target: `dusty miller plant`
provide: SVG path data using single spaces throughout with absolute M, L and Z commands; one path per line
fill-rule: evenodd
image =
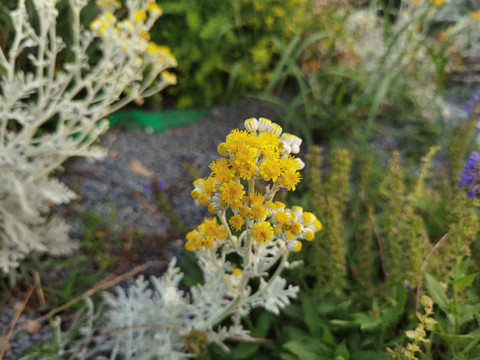
M 220 144 L 218 150 L 222 157 L 209 165 L 212 171 L 209 177 L 195 181 L 192 196 L 217 217 L 208 218 L 186 236 L 186 250 L 195 252 L 204 283 L 193 286 L 187 294 L 178 287 L 183 276 L 173 260 L 162 278 L 151 277 L 149 282 L 140 277 L 127 289 L 117 288 L 115 294 L 104 294 L 103 311 L 94 312 L 90 301 L 77 317 L 68 334 L 61 333 L 58 321 L 56 328 L 58 352 L 64 359 L 98 359 L 104 357 L 112 359 L 182 359 L 204 353 L 209 342 L 224 345 L 225 340 L 235 338 L 249 339 L 248 333 L 242 326 L 241 319 L 255 307 L 262 307 L 276 314 L 296 296 L 299 287 L 288 285 L 281 272 L 299 262 L 288 262 L 289 253 L 301 251 L 303 238 L 310 242 L 322 225 L 315 215 L 297 206 L 290 208 L 280 201 L 274 201 L 275 193 L 282 188 L 293 191 L 301 178 L 299 171 L 305 164 L 291 154 L 298 154 L 301 138 L 282 132 L 281 127 L 264 118 L 257 120 L 252 118 L 245 121 L 246 131 L 234 130 L 227 136 L 226 142 Z M 75 342 L 67 341 L 72 333 L 78 334 Z
M 59 13 L 54 0 L 19 0 L 17 9 L 11 12 L 12 32 L 6 49 L 0 49 L 0 274 L 8 275 L 12 282 L 26 273 L 23 263 L 27 257 L 33 259 L 43 254 L 58 255 L 70 253 L 76 244 L 68 240 L 68 227 L 57 217 L 47 215 L 52 205 L 68 202 L 76 195 L 50 175 L 68 158 L 74 156 L 102 157 L 102 151 L 91 146 L 108 127 L 106 116 L 135 99 L 151 95 L 176 82 L 175 77 L 164 69 L 177 65 L 168 48 L 149 42 L 148 31 L 161 14 L 161 10 L 153 0 L 127 0 L 122 19 L 115 17 L 121 5 L 118 1 L 98 0 L 99 16 L 86 28 L 82 26 L 81 12 L 88 0 L 69 0 L 71 34 L 57 34 L 56 24 Z M 89 59 L 88 52 L 95 52 L 95 60 Z

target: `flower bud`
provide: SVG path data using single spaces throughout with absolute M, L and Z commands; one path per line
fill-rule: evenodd
M 261 117 L 258 121 L 259 123 L 258 128 L 259 132 L 263 132 L 268 131 L 272 123 L 271 120 Z
M 273 122 L 268 130 L 269 133 L 272 133 L 276 135 L 280 135 L 282 132 L 282 130 L 281 126 Z
M 292 242 L 288 242 L 287 247 L 290 251 L 295 252 L 300 252 L 302 248 L 302 243 L 299 241 L 290 241 Z
M 298 154 L 300 151 L 300 146 L 302 142 L 302 139 L 294 135 L 292 135 L 292 153 L 294 154 Z
M 246 130 L 250 132 L 255 132 L 258 130 L 259 124 L 256 118 L 250 118 L 246 120 L 245 119 L 244 125 Z
M 298 165 L 298 170 L 302 170 L 305 166 L 305 163 L 299 158 L 297 158 L 295 159 Z

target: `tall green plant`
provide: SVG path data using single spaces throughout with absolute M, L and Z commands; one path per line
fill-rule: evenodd
M 343 218 L 350 192 L 349 174 L 351 167 L 351 155 L 346 149 L 334 149 L 330 158 L 330 166 L 324 181 L 320 184 L 314 183 L 319 189 L 310 189 L 313 195 L 310 206 L 314 212 L 321 215 L 324 225 L 324 231 L 319 240 L 315 243 L 314 252 L 314 263 L 316 271 L 316 277 L 317 287 L 321 293 L 320 297 L 341 296 L 342 291 L 347 287 L 347 261 L 346 257 L 347 249 L 345 241 L 345 222 Z M 311 164 L 320 164 L 318 148 L 313 148 L 310 153 Z
M 409 200 L 406 191 L 403 172 L 400 166 L 400 160 L 398 152 L 394 152 L 393 156 L 389 162 L 386 175 L 380 186 L 380 193 L 385 205 L 382 212 L 378 216 L 378 221 L 381 228 L 380 236 L 384 246 L 385 252 L 385 277 L 387 282 L 392 286 L 400 282 L 406 282 L 412 286 L 416 286 L 418 282 L 422 261 L 426 253 L 426 235 L 423 227 L 422 220 L 414 211 L 413 205 Z

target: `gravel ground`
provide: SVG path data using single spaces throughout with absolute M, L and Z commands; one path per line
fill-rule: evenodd
M 207 176 L 209 172 L 208 164 L 219 157 L 216 148 L 233 128 L 243 128 L 243 121 L 250 117 L 266 117 L 275 121 L 277 115 L 276 111 L 256 101 L 246 101 L 235 107 L 223 106 L 214 107 L 207 116 L 194 125 L 174 129 L 164 133 L 150 134 L 138 130 L 130 131 L 111 130 L 100 140 L 109 155 L 101 161 L 94 162 L 83 159 L 76 159 L 68 163 L 61 178 L 79 194 L 79 199 L 60 209 L 65 215 L 72 226 L 71 237 L 81 240 L 83 233 L 82 227 L 78 221 L 78 215 L 93 211 L 106 218 L 114 225 L 114 230 L 120 232 L 134 229 L 146 231 L 146 237 L 161 242 L 147 250 L 140 262 L 174 256 L 181 257 L 183 253 L 183 241 L 177 233 L 174 238 L 166 236 L 172 229 L 170 222 L 161 211 L 152 211 L 148 204 L 155 205 L 152 194 L 148 187 L 152 175 L 164 181 L 165 193 L 177 213 L 190 228 L 199 224 L 207 213 L 204 207 L 198 206 L 190 196 L 192 188 L 192 179 L 184 165 L 197 167 L 201 176 Z M 32 333 L 21 332 L 11 338 L 4 360 L 13 360 L 16 355 L 33 345 L 51 338 L 50 331 Z M 16 305 L 22 301 L 12 296 L 0 309 L 0 336 L 5 336 L 16 312 Z M 33 319 L 41 315 L 40 310 L 36 309 L 28 313 L 23 313 L 17 321 L 17 329 L 26 319 Z M 138 264 L 131 263 L 129 269 Z

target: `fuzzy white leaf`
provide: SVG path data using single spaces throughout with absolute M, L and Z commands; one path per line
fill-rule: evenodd
M 278 315 L 280 309 L 286 306 L 290 303 L 290 299 L 296 298 L 299 288 L 295 286 L 289 285 L 286 287 L 287 283 L 285 279 L 277 277 L 269 285 L 262 277 L 260 280 L 260 284 L 258 292 L 262 294 L 252 302 L 252 306 L 261 306 L 277 315 Z

